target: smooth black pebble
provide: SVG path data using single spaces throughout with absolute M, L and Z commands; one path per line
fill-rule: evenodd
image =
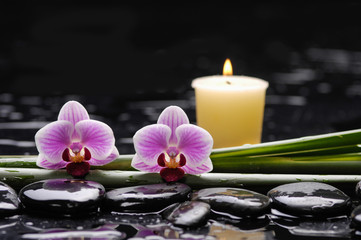
M 352 224 L 353 227 L 360 230 L 361 228 L 361 205 L 359 206 L 357 206 L 352 212 L 350 216 Z
M 112 211 L 125 212 L 156 212 L 162 210 L 170 205 L 178 202 L 182 202 L 188 200 L 191 192 L 191 188 L 187 185 L 180 183 L 163 183 L 159 184 L 142 185 L 122 188 L 115 189 L 107 192 L 105 196 L 104 203 L 104 207 L 108 210 Z
M 173 225 L 183 227 L 197 227 L 202 226 L 206 224 L 209 218 L 210 212 L 210 205 L 204 202 L 196 201 L 186 201 L 168 209 L 163 213 L 163 217 L 172 223 Z
M 356 192 L 356 196 L 361 200 L 361 181 L 356 184 L 356 190 L 355 188 Z
M 19 195 L 20 200 L 26 211 L 32 213 L 36 214 L 60 216 L 77 216 L 93 214 L 98 212 L 101 202 L 105 194 L 105 190 L 103 186 L 96 182 L 77 179 L 52 179 L 48 180 L 45 180 L 33 183 L 26 186 L 20 190 Z
M 17 194 L 13 188 L 2 182 L 0 182 L 0 217 L 5 217 L 17 214 L 20 206 L 19 201 Z
M 295 183 L 285 184 L 272 189 L 268 192 L 268 196 L 272 199 L 272 207 L 280 212 L 297 216 L 308 216 L 327 217 L 347 214 L 347 210 L 349 210 L 351 203 L 350 197 L 340 190 L 328 184 L 315 182 L 299 182 Z
M 266 196 L 262 194 L 252 191 L 244 189 L 238 188 L 205 188 L 207 189 L 202 189 L 193 194 L 192 200 L 201 201 L 208 203 L 211 207 L 211 209 L 219 213 L 224 213 L 239 217 L 259 216 L 264 214 L 268 212 L 270 203 L 270 199 Z

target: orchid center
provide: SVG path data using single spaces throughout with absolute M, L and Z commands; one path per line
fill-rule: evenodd
M 79 163 L 90 160 L 91 158 L 91 154 L 89 150 L 85 147 L 77 148 L 79 147 L 74 147 L 70 146 L 70 147 L 65 149 L 62 155 L 63 160 L 67 162 L 78 163 Z M 73 143 L 72 145 L 74 145 Z
M 180 153 L 180 154 L 175 155 L 175 154 L 162 153 L 158 158 L 158 165 L 162 167 L 174 169 L 179 167 L 183 167 L 186 163 L 186 159 L 184 155 Z

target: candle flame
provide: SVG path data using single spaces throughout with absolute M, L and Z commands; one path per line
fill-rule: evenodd
M 229 76 L 233 75 L 233 71 L 231 61 L 227 58 L 225 61 L 223 69 L 223 75 L 225 76 Z

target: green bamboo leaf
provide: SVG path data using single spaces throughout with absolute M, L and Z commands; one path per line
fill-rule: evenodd
M 267 143 L 263 143 L 251 145 L 247 145 L 236 147 L 214 149 L 211 154 L 211 159 L 235 156 L 271 156 L 275 155 L 298 154 L 312 153 L 315 154 L 320 151 L 336 149 L 339 148 L 342 152 L 342 148 L 347 149 L 352 149 L 353 152 L 357 151 L 358 146 L 361 142 L 361 129 L 319 135 L 299 138 L 288 140 L 276 141 Z

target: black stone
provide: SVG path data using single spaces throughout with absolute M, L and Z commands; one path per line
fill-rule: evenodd
M 359 199 L 361 200 L 361 181 L 356 184 L 356 188 L 355 191 L 356 189 L 356 194 Z
M 296 183 L 285 184 L 272 189 L 268 192 L 268 196 L 272 199 L 272 207 L 280 212 L 297 216 L 304 216 L 325 217 L 341 215 L 345 215 L 349 209 L 351 204 L 351 200 L 350 197 L 340 190 L 328 184 L 315 182 L 300 182 Z
M 206 224 L 209 218 L 210 214 L 210 205 L 204 202 L 196 201 L 186 201 L 171 208 L 166 210 L 163 214 L 163 217 L 172 223 L 173 225 L 183 227 L 198 227 Z
M 21 202 L 24 207 L 25 211 L 36 214 L 60 216 L 77 216 L 93 214 L 97 212 L 105 193 L 104 187 L 100 184 L 96 182 L 77 179 L 52 179 L 36 182 L 28 185 L 21 189 L 19 193 L 19 197 Z
M 268 197 L 262 194 L 252 191 L 244 189 L 236 188 L 206 188 L 198 191 L 194 194 L 192 200 L 202 201 L 211 205 L 211 209 L 219 213 L 224 213 L 239 217 L 258 216 L 262 215 L 268 212 L 270 203 L 270 201 Z
M 180 183 L 163 183 L 159 184 L 142 185 L 122 188 L 115 189 L 107 192 L 105 196 L 104 203 L 104 207 L 108 210 L 112 211 L 125 212 L 156 212 L 161 210 L 165 208 L 174 203 L 181 202 L 188 200 L 191 190 L 190 186 Z
M 0 217 L 5 217 L 17 214 L 19 210 L 19 205 L 20 207 L 19 200 L 17 194 L 13 188 L 2 182 L 0 182 Z
M 353 227 L 360 230 L 361 228 L 361 205 L 359 206 L 357 206 L 352 212 L 350 216 L 352 223 L 352 227 Z

